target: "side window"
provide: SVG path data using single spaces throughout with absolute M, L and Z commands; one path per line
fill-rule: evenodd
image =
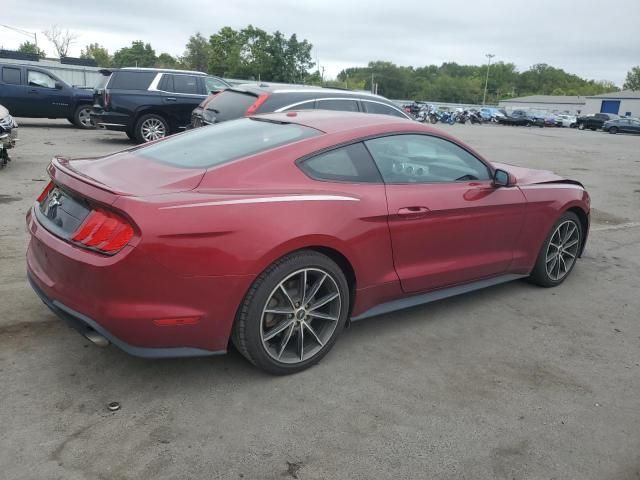
M 348 99 L 317 99 L 316 104 L 316 108 L 325 110 L 346 111 L 351 111 L 355 112 L 359 111 L 357 101 Z
M 173 78 L 173 87 L 172 91 L 176 93 L 189 94 L 200 94 L 198 86 L 197 77 L 188 75 L 171 75 Z
M 220 80 L 214 77 L 206 76 L 205 81 L 206 93 L 208 94 L 213 92 L 217 92 L 229 88 L 226 84 Z
M 490 180 L 490 171 L 485 164 L 465 150 L 452 142 L 434 136 L 409 134 L 376 138 L 365 142 L 385 182 L 397 184 L 422 183 L 435 183 L 480 180 Z
M 28 70 L 28 85 L 34 87 L 38 87 L 54 89 L 55 87 L 55 82 L 54 78 L 47 74 L 38 71 Z
M 21 84 L 21 71 L 19 68 L 3 67 L 2 72 L 2 81 L 9 84 L 17 84 L 17 85 Z
M 310 177 L 317 180 L 349 182 L 356 183 L 381 183 L 381 178 L 367 150 L 362 143 L 357 143 L 329 151 L 307 159 L 299 163 L 300 168 Z
M 284 108 L 284 110 L 282 111 L 297 110 L 314 109 L 315 105 L 315 100 L 310 101 Z
M 405 118 L 407 117 L 397 110 L 387 105 L 380 103 L 363 100 L 362 103 L 365 108 L 367 113 L 381 114 L 399 117 L 401 118 Z

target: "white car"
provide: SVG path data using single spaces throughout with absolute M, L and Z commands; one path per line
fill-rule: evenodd
M 558 126 L 573 128 L 577 127 L 577 120 L 576 116 L 565 114 L 557 114 L 556 117 Z

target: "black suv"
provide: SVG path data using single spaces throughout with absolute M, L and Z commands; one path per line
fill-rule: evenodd
M 224 80 L 198 72 L 175 70 L 143 68 L 123 68 L 115 70 L 100 70 L 104 77 L 94 90 L 94 103 L 91 115 L 98 128 L 125 132 L 130 138 L 142 143 L 155 140 L 184 129 L 190 122 L 191 113 L 194 107 L 201 103 L 211 92 L 218 92 L 230 86 Z
M 581 116 L 577 118 L 577 123 L 578 129 L 583 130 L 588 128 L 594 131 L 603 127 L 604 123 L 608 121 L 615 120 L 620 118 L 617 114 L 603 113 L 594 113 L 596 114 Z
M 402 118 L 411 119 L 400 107 L 383 97 L 363 92 L 308 86 L 268 85 L 242 85 L 230 88 L 209 97 L 193 110 L 191 121 L 192 128 L 239 118 L 243 116 L 259 113 L 280 112 L 290 110 L 317 109 L 362 112 L 391 115 Z
M 503 117 L 498 117 L 498 123 L 500 124 L 522 126 L 533 126 L 544 127 L 544 118 L 533 113 L 523 110 L 514 110 L 511 114 Z

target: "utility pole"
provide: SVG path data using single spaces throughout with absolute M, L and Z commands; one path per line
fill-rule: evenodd
M 0 26 L 24 35 L 32 37 L 34 39 L 34 43 L 36 47 L 38 46 L 37 39 L 37 33 L 24 30 L 19 28 L 8 26 L 9 25 L 0 24 Z
M 371 93 L 374 94 L 374 73 L 372 73 L 371 76 Z
M 486 97 L 488 84 L 489 72 L 491 61 L 491 59 L 496 56 L 493 54 L 488 54 L 484 55 L 488 58 L 487 70 L 486 75 L 484 91 L 483 100 L 482 105 L 484 106 L 486 102 Z

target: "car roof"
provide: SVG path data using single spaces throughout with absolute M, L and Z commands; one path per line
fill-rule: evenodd
M 299 93 L 313 93 L 332 94 L 347 96 L 352 96 L 356 98 L 362 98 L 381 99 L 389 102 L 387 98 L 367 92 L 336 88 L 302 85 L 278 85 L 263 83 L 259 84 L 243 84 L 231 87 L 231 90 L 251 92 L 257 94 L 263 93 L 274 94 Z
M 319 130 L 328 134 L 346 132 L 353 130 L 357 130 L 367 127 L 388 127 L 390 131 L 395 127 L 405 130 L 408 126 L 421 126 L 420 130 L 431 130 L 441 135 L 441 132 L 408 119 L 387 115 L 356 112 L 350 112 L 327 110 L 295 110 L 285 112 L 260 114 L 253 117 L 278 122 L 298 124 Z
M 154 68 L 130 67 L 124 67 L 120 68 L 105 68 L 98 71 L 104 75 L 110 75 L 115 72 L 119 71 L 140 72 L 170 73 L 183 74 L 205 76 L 209 75 L 207 73 L 199 71 L 182 70 L 176 69 Z

